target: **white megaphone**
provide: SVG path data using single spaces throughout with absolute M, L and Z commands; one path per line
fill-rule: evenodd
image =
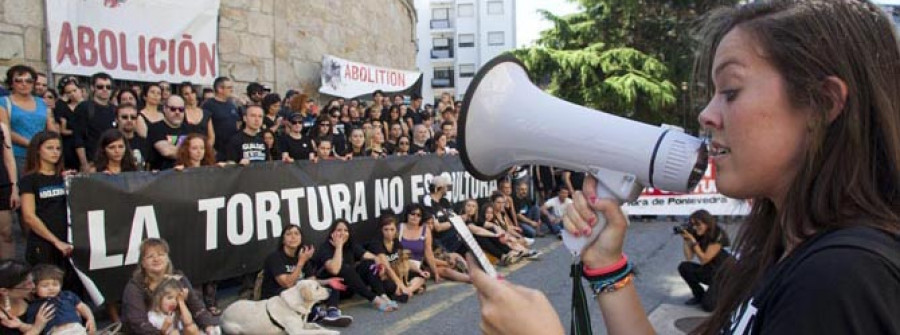
M 653 126 L 570 103 L 547 94 L 531 83 L 523 64 L 512 56 L 504 55 L 493 59 L 478 71 L 466 93 L 458 121 L 459 133 L 457 143 L 462 161 L 469 173 L 482 180 L 492 180 L 500 177 L 511 167 L 517 165 L 543 165 L 591 173 L 598 181 L 597 196 L 616 199 L 621 202 L 635 200 L 645 186 L 676 192 L 687 192 L 694 188 L 704 174 L 708 163 L 707 149 L 704 141 L 674 129 Z M 601 219 L 589 237 L 575 237 L 563 230 L 563 239 L 566 246 L 577 256 L 586 245 L 596 237 L 605 225 L 605 220 Z

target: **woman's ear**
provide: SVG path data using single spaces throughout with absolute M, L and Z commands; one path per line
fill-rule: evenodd
M 828 124 L 834 121 L 842 112 L 847 100 L 848 92 L 847 84 L 840 78 L 836 76 L 827 76 L 823 83 L 823 89 L 826 96 L 830 101 L 826 115 Z

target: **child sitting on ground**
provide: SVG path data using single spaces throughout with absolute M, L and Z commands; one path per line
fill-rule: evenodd
M 61 268 L 48 264 L 39 264 L 33 268 L 32 273 L 34 279 L 36 299 L 30 303 L 26 313 L 26 322 L 33 323 L 41 306 L 48 303 L 55 307 L 55 315 L 46 325 L 42 334 L 81 334 L 94 333 L 96 329 L 94 317 L 89 307 L 73 292 L 61 290 L 65 273 Z
M 191 313 L 185 302 L 188 295 L 188 289 L 182 286 L 179 276 L 169 276 L 156 287 L 153 293 L 151 310 L 148 313 L 148 320 L 155 327 L 160 330 L 162 334 L 171 335 L 191 334 L 192 335 L 200 334 L 199 328 L 193 320 Z

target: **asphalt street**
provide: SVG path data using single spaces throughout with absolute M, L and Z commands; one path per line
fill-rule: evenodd
M 479 322 L 480 318 L 478 298 L 471 285 L 455 283 L 436 285 L 430 282 L 426 294 L 415 297 L 397 311 L 390 313 L 382 313 L 363 300 L 358 299 L 343 303 L 344 313 L 354 317 L 354 322 L 349 328 L 339 329 L 342 334 L 480 334 Z M 626 252 L 635 264 L 638 272 L 636 286 L 645 310 L 649 316 L 659 306 L 680 306 L 689 298 L 690 292 L 676 271 L 677 265 L 683 259 L 681 239 L 672 233 L 672 228 L 676 223 L 671 221 L 637 222 L 632 223 L 626 241 Z M 507 279 L 514 283 L 535 288 L 545 293 L 548 297 L 567 329 L 571 315 L 570 310 L 572 281 L 568 275 L 572 257 L 554 236 L 537 239 L 536 247 L 546 253 L 537 261 L 524 261 L 508 269 Z M 590 304 L 594 334 L 606 334 L 605 328 L 597 304 L 592 300 Z M 724 225 L 733 239 L 737 224 Z

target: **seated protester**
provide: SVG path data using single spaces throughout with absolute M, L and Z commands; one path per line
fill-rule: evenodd
M 424 195 L 420 202 L 425 208 L 427 213 L 435 217 L 435 225 L 433 233 L 436 240 L 436 244 L 442 247 L 449 252 L 461 254 L 465 254 L 467 250 L 464 242 L 450 222 L 449 219 L 452 213 L 452 207 L 449 200 L 444 197 L 451 189 L 451 182 L 448 176 L 434 176 L 429 187 L 430 194 Z
M 397 145 L 392 153 L 393 155 L 398 156 L 405 156 L 409 155 L 411 140 L 409 136 L 405 135 L 401 135 L 397 141 Z
M 177 149 L 189 132 L 187 128 L 184 124 L 184 115 L 185 109 L 183 99 L 177 95 L 171 95 L 167 101 L 163 109 L 163 118 L 161 122 L 151 123 L 148 127 L 148 134 L 147 141 L 152 144 L 154 149 L 150 164 L 151 170 L 163 170 L 173 168 L 175 164 Z
M 505 232 L 500 229 L 494 230 L 488 227 L 479 215 L 479 210 L 477 201 L 473 199 L 469 199 L 464 202 L 461 216 L 478 244 L 486 253 L 498 259 L 501 266 L 509 265 L 515 263 L 522 257 L 523 253 L 514 251 L 502 241 L 506 239 Z M 497 226 L 489 223 L 493 228 Z
M 128 334 L 156 334 L 160 331 L 150 322 L 148 314 L 152 306 L 151 295 L 158 285 L 168 278 L 177 275 L 183 287 L 188 288 L 187 306 L 199 328 L 207 334 L 215 333 L 221 333 L 216 318 L 205 308 L 204 304 L 193 289 L 188 279 L 175 270 L 169 258 L 169 245 L 164 239 L 150 238 L 143 241 L 139 248 L 139 263 L 132 278 L 126 283 L 122 297 L 123 327 Z
M 508 177 L 504 177 L 498 183 L 498 190 L 505 198 L 505 206 L 504 210 L 505 216 L 511 220 L 513 225 L 521 230 L 522 235 L 530 239 L 537 237 L 543 237 L 543 234 L 538 234 L 540 227 L 539 225 L 532 225 L 526 222 L 519 223 L 518 216 L 515 208 L 512 189 L 512 184 Z
M 266 146 L 260 133 L 262 125 L 263 111 L 261 107 L 256 105 L 249 105 L 243 117 L 244 125 L 243 130 L 234 135 L 229 141 L 227 145 L 226 159 L 231 162 L 238 163 L 242 165 L 246 165 L 250 163 L 263 162 L 266 160 Z
M 328 240 L 324 241 L 315 251 L 312 259 L 317 269 L 317 278 L 340 277 L 347 288 L 344 292 L 347 298 L 357 293 L 370 302 L 381 311 L 395 311 L 398 307 L 397 303 L 386 296 L 382 283 L 370 267 L 374 268 L 377 257 L 353 242 L 350 238 L 349 223 L 344 219 L 337 219 L 333 224 L 328 235 Z
M 520 231 L 516 230 L 511 221 L 507 215 L 505 210 L 506 206 L 506 197 L 497 191 L 490 197 L 490 201 L 489 205 L 493 207 L 493 216 L 492 220 L 485 216 L 486 223 L 488 220 L 497 225 L 506 232 L 509 245 L 515 250 L 528 250 L 524 257 L 535 258 L 541 255 L 540 252 L 532 249 L 528 249 L 531 245 L 533 240 L 527 239 L 520 234 Z
M 314 254 L 315 248 L 311 246 L 301 246 L 302 236 L 299 226 L 289 225 L 283 229 L 281 236 L 281 242 L 276 250 L 267 257 L 264 264 L 260 299 L 264 300 L 280 294 L 284 290 L 290 288 L 302 279 L 315 279 L 316 268 L 310 260 Z M 315 322 L 324 326 L 335 327 L 347 327 L 352 323 L 353 317 L 343 315 L 338 307 L 340 296 L 339 291 L 345 290 L 346 286 L 342 283 L 342 279 L 338 277 L 332 277 L 327 279 L 319 279 L 318 282 L 324 287 L 329 288 L 329 295 L 326 301 L 318 303 L 310 313 L 307 322 Z
M 94 155 L 95 161 L 92 172 L 98 172 L 110 175 L 118 174 L 122 172 L 126 172 L 137 171 L 137 166 L 131 150 L 128 146 L 124 136 L 118 129 L 108 129 L 101 134 L 97 153 Z
M 410 147 L 409 152 L 411 154 L 424 154 L 429 153 L 432 146 L 431 137 L 431 131 L 426 128 L 424 124 L 414 125 L 413 136 L 413 141 Z
M 388 264 L 382 272 L 380 277 L 389 296 L 395 300 L 404 303 L 417 292 L 422 293 L 425 281 L 420 268 L 413 269 L 410 265 L 410 259 L 403 257 L 404 250 L 402 245 L 397 238 L 397 217 L 390 213 L 384 213 L 379 219 L 382 235 L 366 244 L 366 250 L 376 255 L 383 264 Z M 406 273 L 398 273 L 396 269 L 405 269 Z
M 303 122 L 303 115 L 295 113 L 290 115 L 289 120 L 290 125 L 287 129 L 287 131 L 279 136 L 279 147 L 281 150 L 282 160 L 289 162 L 297 160 L 311 160 L 315 155 L 315 149 L 310 137 L 304 135 Z
M 562 227 L 559 225 L 555 225 L 551 224 L 545 220 L 541 220 L 541 214 L 540 207 L 535 205 L 528 193 L 528 182 L 522 181 L 516 185 L 515 192 L 512 197 L 513 205 L 515 212 L 517 216 L 518 222 L 526 224 L 535 227 L 538 236 L 542 234 L 541 229 L 543 224 L 546 223 L 551 233 L 561 238 L 560 231 Z
M 435 271 L 440 277 L 436 277 L 436 281 L 440 278 L 444 278 L 455 281 L 471 283 L 471 279 L 468 275 L 467 263 L 464 257 L 459 253 L 447 251 L 444 247 L 437 243 L 432 243 L 432 251 L 434 260 L 433 265 L 435 265 L 437 270 Z M 423 215 L 424 226 L 428 228 L 428 234 L 434 231 L 436 221 L 435 216 L 426 211 Z
M 135 128 L 138 117 L 137 109 L 134 105 L 126 104 L 120 104 L 116 110 L 116 120 L 117 128 L 124 136 L 127 147 L 131 150 L 138 170 L 142 171 L 147 170 L 149 163 L 148 161 L 151 156 L 151 147 L 146 138 L 142 137 L 136 133 Z
M 261 132 L 261 136 L 265 145 L 266 161 L 278 161 L 282 160 L 275 133 L 268 129 L 263 129 Z
M 93 333 L 96 329 L 95 319 L 90 307 L 86 304 L 73 292 L 66 290 L 61 290 L 66 273 L 60 268 L 50 264 L 39 264 L 32 269 L 35 286 L 35 299 L 29 304 L 25 321 L 29 323 L 35 323 L 40 309 L 45 303 L 54 306 L 54 317 L 47 323 L 45 328 L 49 334 Z
M 540 208 L 541 214 L 547 218 L 547 223 L 551 230 L 551 231 L 558 232 L 563 228 L 563 216 L 567 207 L 573 203 L 568 188 L 561 186 L 556 189 L 557 196 L 547 200 Z
M 693 297 L 685 303 L 691 305 L 700 304 L 704 310 L 711 311 L 715 308 L 717 300 L 717 286 L 714 280 L 717 272 L 734 260 L 730 253 L 722 248 L 730 246 L 730 242 L 726 232 L 716 223 L 715 217 L 705 210 L 697 210 L 689 216 L 689 221 L 693 228 L 692 230 L 684 229 L 680 232 L 684 240 L 684 253 L 686 261 L 679 264 L 678 269 L 679 273 L 691 289 Z M 704 290 L 700 283 L 708 285 L 709 290 Z M 698 258 L 699 264 L 692 261 L 694 257 Z

